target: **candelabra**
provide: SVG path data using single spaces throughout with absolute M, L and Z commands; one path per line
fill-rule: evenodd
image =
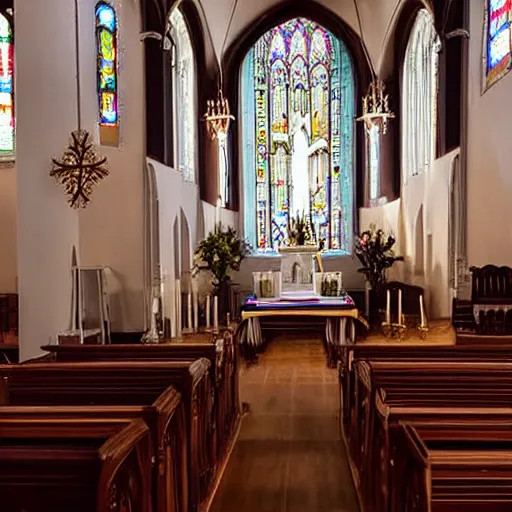
M 385 86 L 383 82 L 377 79 L 374 79 L 369 86 L 367 94 L 363 98 L 363 114 L 356 120 L 364 122 L 367 130 L 371 130 L 372 126 L 378 125 L 381 134 L 387 134 L 387 128 L 388 120 L 395 118 L 395 114 L 391 110 L 389 106 L 389 95 L 385 93 Z
M 207 111 L 203 118 L 207 124 L 207 129 L 212 140 L 217 139 L 224 139 L 229 129 L 230 122 L 235 119 L 233 115 L 231 115 L 228 100 L 224 97 L 221 89 L 219 89 L 217 100 L 207 100 Z

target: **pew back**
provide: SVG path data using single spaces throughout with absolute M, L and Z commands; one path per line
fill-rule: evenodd
M 503 421 L 493 422 L 471 422 L 460 421 L 451 424 L 417 423 L 401 423 L 406 448 L 404 455 L 406 461 L 401 485 L 407 490 L 401 501 L 395 504 L 396 510 L 430 512 L 454 512 L 460 510 L 495 512 L 503 512 L 510 509 L 512 498 L 512 423 Z
M 8 377 L 9 402 L 14 405 L 150 405 L 171 385 L 175 385 L 182 394 L 186 413 L 186 424 L 188 442 L 187 453 L 189 472 L 189 501 L 193 510 L 207 496 L 214 472 L 210 449 L 212 417 L 213 410 L 211 382 L 208 376 L 209 361 L 204 359 L 193 362 L 161 362 L 119 361 L 91 363 L 55 363 L 8 366 L 0 366 L 0 376 Z
M 124 425 L 112 425 L 100 431 L 94 421 L 68 421 L 60 419 L 54 423 L 47 422 L 48 429 L 41 433 L 37 421 L 18 421 L 16 430 L 0 428 L 2 443 L 0 447 L 0 493 L 2 500 L 2 511 L 13 512 L 28 510 L 35 512 L 45 512 L 49 510 L 72 510 L 81 512 L 121 510 L 139 510 L 143 512 L 152 512 L 150 478 L 152 449 L 147 426 L 139 419 Z M 64 432 L 65 438 L 59 437 Z

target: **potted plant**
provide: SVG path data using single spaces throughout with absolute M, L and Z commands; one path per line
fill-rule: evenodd
M 387 269 L 391 268 L 395 262 L 404 260 L 403 256 L 396 256 L 393 250 L 396 240 L 391 234 L 385 235 L 383 229 L 376 229 L 375 225 L 371 224 L 369 228 L 356 237 L 354 252 L 363 266 L 358 271 L 364 275 L 367 282 L 371 288 L 374 300 L 369 300 L 370 304 L 370 311 L 369 310 L 370 321 L 374 320 L 374 315 L 379 313 L 375 310 L 380 302 L 379 298 L 384 285 L 386 281 L 386 273 Z M 371 306 L 372 301 L 375 306 Z
M 251 251 L 250 243 L 239 237 L 235 229 L 231 227 L 225 227 L 219 222 L 208 236 L 200 242 L 195 252 L 193 275 L 202 270 L 210 271 L 212 275 L 213 293 L 219 296 L 219 305 L 220 313 L 223 317 L 226 312 L 227 302 L 228 284 L 231 272 L 240 270 L 241 263 L 247 254 Z

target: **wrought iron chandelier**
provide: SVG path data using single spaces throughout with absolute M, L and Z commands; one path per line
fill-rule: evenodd
M 373 126 L 378 125 L 380 133 L 385 134 L 387 133 L 387 126 L 390 119 L 395 118 L 395 114 L 389 109 L 389 96 L 385 91 L 385 84 L 376 78 L 370 83 L 367 93 L 362 99 L 363 105 L 363 114 L 357 118 L 357 121 L 363 121 L 368 132 Z
M 231 121 L 235 119 L 231 114 L 228 100 L 223 95 L 221 87 L 218 92 L 217 100 L 207 100 L 207 110 L 204 116 L 204 119 L 207 125 L 208 132 L 212 140 L 216 139 L 219 140 L 225 140 L 228 132 Z
M 385 84 L 380 80 L 377 77 L 374 69 L 365 43 L 361 20 L 358 7 L 357 0 L 354 0 L 354 4 L 358 21 L 359 28 L 363 50 L 372 75 L 372 81 L 369 86 L 366 94 L 362 99 L 362 115 L 355 120 L 364 122 L 365 126 L 368 131 L 374 126 L 378 126 L 380 134 L 386 134 L 389 120 L 395 118 L 395 115 L 389 107 L 389 96 L 385 90 Z
M 206 123 L 208 132 L 212 140 L 216 139 L 222 143 L 226 140 L 227 135 L 231 121 L 236 118 L 231 114 L 228 99 L 224 97 L 222 89 L 223 83 L 222 62 L 220 65 L 220 75 L 218 95 L 216 100 L 207 100 L 207 110 L 203 118 Z M 229 20 L 220 53 L 221 60 L 231 25 L 237 6 L 238 0 L 234 0 L 233 3 Z

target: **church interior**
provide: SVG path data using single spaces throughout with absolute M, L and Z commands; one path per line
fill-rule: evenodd
M 508 99 L 512 81 L 512 0 L 0 0 L 0 511 L 5 512 L 91 511 L 104 512 L 505 512 L 512 508 L 512 229 L 509 195 L 512 181 L 506 149 Z

